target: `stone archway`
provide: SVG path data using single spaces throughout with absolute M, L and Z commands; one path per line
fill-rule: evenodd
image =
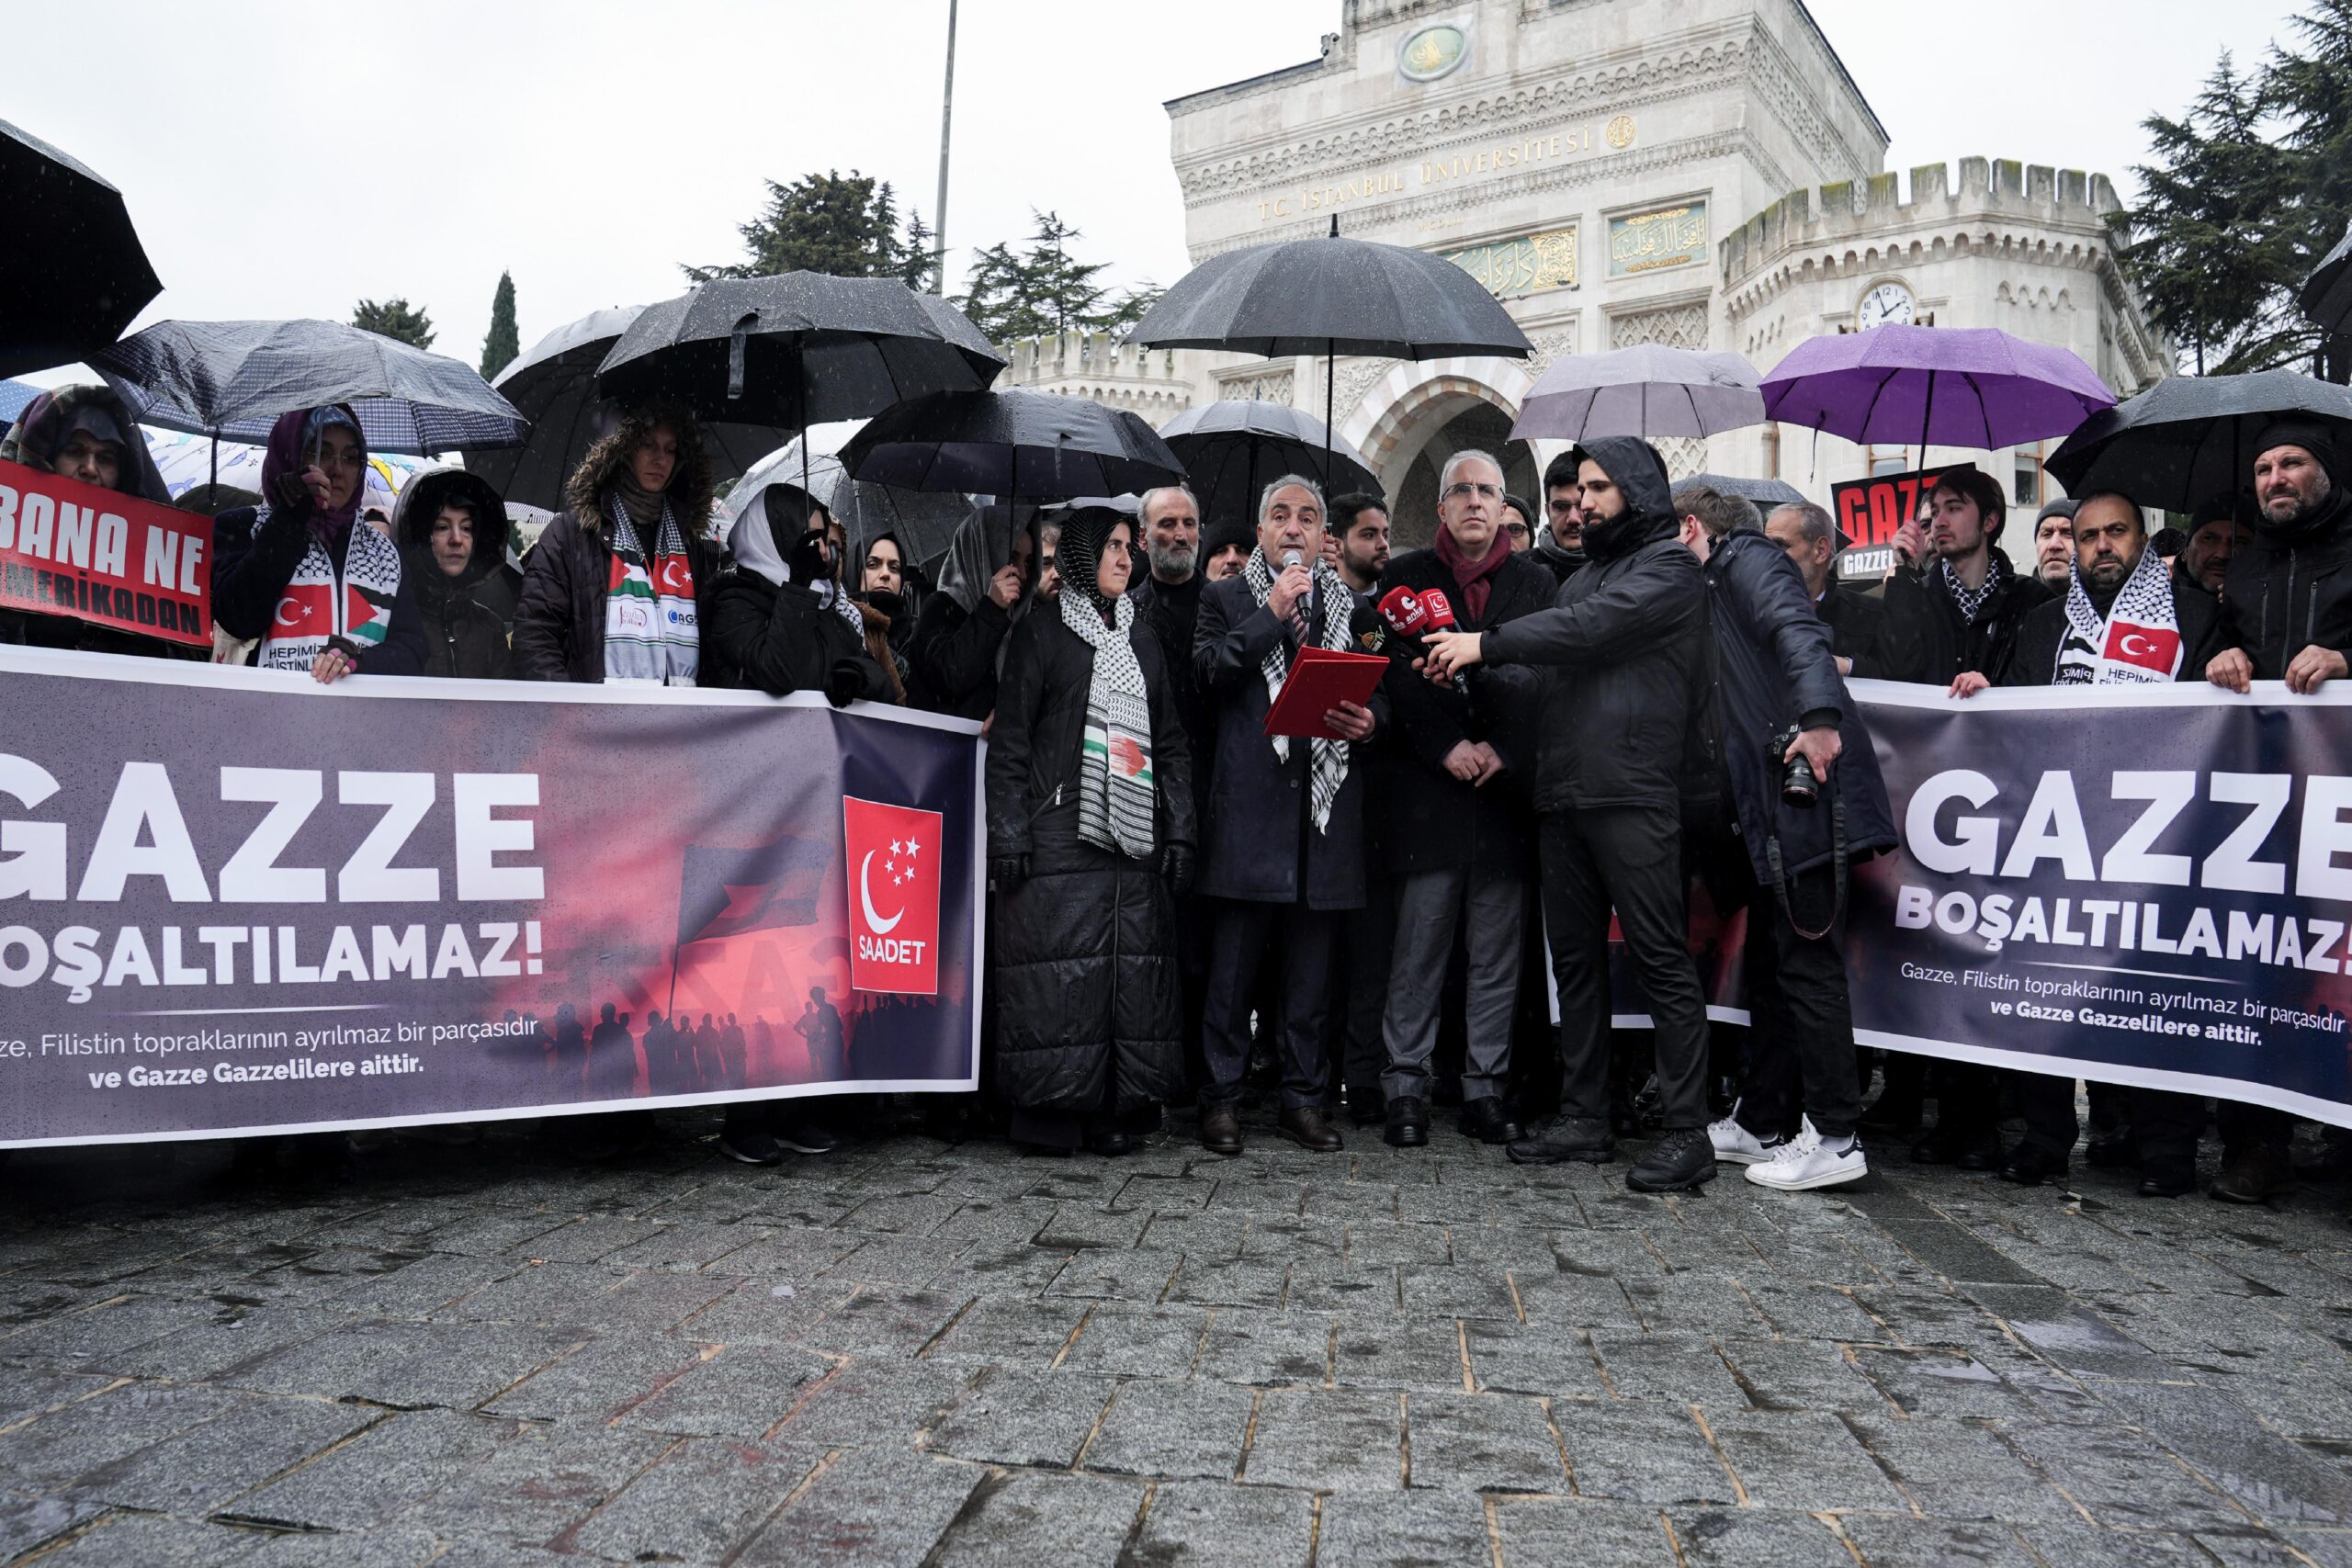
M 1525 444 L 1509 441 L 1510 427 L 1532 383 L 1523 368 L 1512 361 L 1485 356 L 1396 366 L 1364 392 L 1341 423 L 1341 433 L 1378 477 L 1390 505 L 1393 548 L 1398 551 L 1429 546 L 1434 537 L 1438 477 L 1444 462 L 1458 451 L 1474 448 L 1494 453 L 1502 460 L 1508 490 L 1536 502 L 1540 458 Z

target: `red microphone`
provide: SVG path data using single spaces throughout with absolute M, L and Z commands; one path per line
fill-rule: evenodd
M 1378 604 L 1377 610 L 1392 629 L 1400 635 L 1417 639 L 1430 627 L 1430 616 L 1425 600 L 1408 586 L 1400 585 L 1392 589 Z
M 1427 631 L 1446 631 L 1458 629 L 1458 623 L 1451 606 L 1449 598 L 1442 589 L 1432 588 L 1422 592 L 1421 601 L 1428 621 Z

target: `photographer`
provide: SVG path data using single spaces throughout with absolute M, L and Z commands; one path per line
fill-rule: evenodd
M 1749 1059 L 1734 1114 L 1709 1128 L 1718 1159 L 1746 1164 L 1750 1182 L 1789 1191 L 1849 1182 L 1868 1172 L 1856 1128 L 1860 1104 L 1843 942 L 1849 867 L 1898 842 L 1874 754 L 1837 669 L 1829 636 L 1795 563 L 1758 525 L 1751 503 L 1695 485 L 1674 497 L 1683 543 L 1702 563 L 1711 626 L 1712 701 L 1693 720 L 1713 728 L 1722 762 L 1720 780 L 1751 872 L 1747 965 L 1752 1023 Z

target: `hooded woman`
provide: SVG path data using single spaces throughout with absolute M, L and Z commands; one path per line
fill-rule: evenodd
M 719 561 L 707 536 L 713 494 L 712 474 L 695 420 L 684 410 L 656 407 L 632 411 L 590 448 L 566 485 L 566 510 L 552 518 L 526 562 L 512 638 L 515 672 L 520 678 L 580 683 L 696 684 L 700 660 L 701 605 L 715 585 Z
M 260 505 L 216 518 L 216 540 L 243 537 L 242 550 L 216 552 L 212 581 L 215 622 L 234 638 L 259 640 L 252 662 L 264 669 L 307 674 L 324 684 L 352 673 L 416 675 L 423 671 L 424 646 L 413 590 L 399 549 L 388 534 L 359 516 L 368 462 L 363 433 L 349 405 L 337 404 L 286 413 L 275 422 L 264 455 Z
M 830 533 L 810 526 L 811 517 L 823 518 L 797 486 L 772 483 L 739 517 L 728 537 L 734 569 L 721 576 L 710 596 L 706 635 L 709 684 L 786 694 L 803 690 L 823 692 L 837 706 L 858 698 L 889 697 L 888 679 L 868 653 L 863 617 L 834 580 Z
M 878 634 L 903 667 L 905 651 L 915 629 L 917 602 L 911 564 L 897 534 L 886 530 L 864 543 L 855 577 L 859 586 L 854 597 L 865 611 L 869 638 Z M 903 683 L 906 670 L 899 671 Z
M 163 505 L 173 503 L 138 427 L 117 395 L 105 386 L 70 385 L 36 396 L 0 440 L 0 459 Z M 0 611 L 0 642 L 28 642 L 36 646 L 154 657 L 187 657 L 186 652 L 162 640 L 65 616 Z
M 503 503 L 485 480 L 460 468 L 445 468 L 417 476 L 403 489 L 393 515 L 394 533 L 402 548 L 404 570 L 414 589 L 425 645 L 424 674 L 447 678 L 503 679 L 512 674 L 508 621 L 499 606 L 513 604 L 512 593 L 501 592 L 508 525 Z
M 992 504 L 977 510 L 956 529 L 935 591 L 924 598 L 907 649 L 914 703 L 929 710 L 977 720 L 986 719 L 995 705 L 1001 650 L 1015 619 L 1023 614 L 1034 547 L 1028 527 L 1017 525 L 1010 508 Z
M 1128 1153 L 1133 1130 L 1155 1123 L 1159 1103 L 1182 1097 L 1186 1085 L 1171 886 L 1180 893 L 1192 875 L 1194 835 L 1189 748 L 1156 637 L 1135 635 L 1135 604 L 1127 597 L 1135 521 L 1108 508 L 1083 508 L 1063 522 L 1057 558 L 1064 586 L 1057 601 L 1039 602 L 1010 636 L 987 761 L 989 857 L 1001 901 L 997 929 L 997 1082 L 1017 1140 L 1043 1148 Z

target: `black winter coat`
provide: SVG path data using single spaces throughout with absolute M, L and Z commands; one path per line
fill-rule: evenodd
M 1216 717 L 1193 674 L 1192 652 L 1201 594 L 1207 583 L 1198 572 L 1185 583 L 1168 588 L 1146 573 L 1131 595 L 1136 603 L 1138 629 L 1147 626 L 1158 642 L 1171 679 L 1177 708 L 1192 746 L 1195 795 L 1206 795 L 1208 763 L 1215 749 Z
M 1832 579 L 1815 606 L 1817 615 L 1830 628 L 1833 655 L 1851 660 L 1850 678 L 1885 678 L 1886 671 L 1883 644 L 1886 623 L 1886 608 L 1883 601 Z
M 2048 686 L 2054 682 L 2061 648 L 2068 628 L 2064 598 L 2055 598 L 2037 607 L 2023 622 L 2005 686 Z M 2175 678 L 2177 682 L 2203 681 L 2206 664 L 2227 646 L 2222 639 L 2221 602 L 2201 589 L 2183 589 L 2175 577 L 2172 581 L 2176 620 L 2181 636 L 2183 656 Z
M 2249 654 L 2256 680 L 2282 680 L 2286 667 L 2305 647 L 2319 646 L 2352 656 L 2352 505 L 2341 487 L 2334 492 L 2322 515 L 2290 534 L 2263 523 L 2229 559 L 2222 597 L 2222 648 L 2240 648 Z
M 992 957 L 997 1017 L 995 1078 L 1006 1103 L 1018 1109 L 1122 1112 L 1183 1097 L 1185 1083 L 1180 980 L 1172 901 L 1157 867 L 1087 841 L 1080 836 L 1079 778 L 1094 650 L 1055 614 L 1024 616 L 1008 649 L 986 762 L 990 857 L 1028 856 L 1029 875 L 998 901 Z M 1132 622 L 1131 643 L 1148 692 L 1160 845 L 1193 843 L 1189 749 L 1159 648 Z
M 424 675 L 446 678 L 503 679 L 512 675 L 508 625 L 490 604 L 482 603 L 488 580 L 479 579 L 469 582 L 450 579 L 441 572 L 428 549 L 404 552 L 404 577 L 413 581 L 424 648 Z
M 516 677 L 524 679 L 602 684 L 605 677 L 604 645 L 605 609 L 612 554 L 600 531 L 582 528 L 571 511 L 558 513 L 548 524 L 527 559 L 511 638 Z M 697 532 L 688 532 L 684 540 L 695 585 L 698 629 L 708 623 L 707 606 L 719 570 L 718 551 Z
M 1776 867 L 1785 878 L 1833 860 L 1835 819 L 1826 793 L 1810 807 L 1792 806 L 1781 796 L 1782 756 L 1791 726 L 1835 717 L 1843 750 L 1832 771 L 1849 860 L 1858 862 L 1898 843 L 1872 742 L 1835 666 L 1829 628 L 1818 614 L 1799 570 L 1778 543 L 1760 532 L 1738 529 L 1715 541 L 1704 568 L 1713 657 L 1713 686 L 1708 720 L 1715 728 L 1739 831 L 1761 887 L 1774 887 Z
M 906 651 L 910 672 L 909 702 L 928 711 L 975 720 L 985 720 L 996 705 L 998 688 L 997 654 L 1012 624 L 1011 614 L 983 594 L 974 611 L 967 612 L 946 592 L 934 592 L 924 597 Z
M 1373 829 L 1383 869 L 1394 874 L 1464 869 L 1487 876 L 1525 877 L 1532 863 L 1534 740 L 1532 710 L 1538 678 L 1527 668 L 1473 670 L 1467 696 L 1433 682 L 1399 661 L 1383 681 L 1394 719 L 1385 743 L 1369 757 Z M 1531 555 L 1512 554 L 1490 578 L 1484 615 L 1474 617 L 1454 574 L 1432 547 L 1393 557 L 1375 591 L 1375 600 L 1397 587 L 1443 590 L 1462 630 L 1485 631 L 1548 608 L 1558 590 L 1558 581 Z M 1509 771 L 1482 787 L 1461 783 L 1445 771 L 1442 761 L 1456 743 L 1487 741 L 1502 756 Z M 1498 535 L 1495 547 L 1509 548 Z
M 700 684 L 786 695 L 801 690 L 825 692 L 833 669 L 844 660 L 857 665 L 861 678 L 854 696 L 881 700 L 889 690 L 883 672 L 868 654 L 865 640 L 831 605 L 820 604 L 812 590 L 799 583 L 774 584 L 753 572 L 732 568 L 723 573 L 706 600 L 700 632 Z
M 239 640 L 264 638 L 273 624 L 278 605 L 307 549 L 308 524 L 304 513 L 278 506 L 264 521 L 257 508 L 238 508 L 215 518 L 216 551 L 212 580 L 214 621 Z M 404 561 L 385 641 L 358 657 L 358 673 L 413 677 L 424 671 L 424 638 L 414 592 L 414 574 Z M 351 528 L 371 525 L 356 520 L 336 531 L 326 552 L 340 574 Z M 243 540 L 240 548 L 221 548 L 223 540 Z
M 1266 656 L 1285 642 L 1284 627 L 1269 608 L 1257 604 L 1244 577 L 1237 576 L 1205 585 L 1197 610 L 1193 653 L 1194 674 L 1216 722 L 1216 744 L 1204 817 L 1205 849 L 1196 891 L 1216 897 L 1283 904 L 1302 902 L 1317 910 L 1359 909 L 1365 902 L 1366 752 L 1370 742 L 1353 747 L 1349 771 L 1333 802 L 1325 831 L 1316 831 L 1308 816 L 1311 741 L 1294 739 L 1287 762 L 1280 760 L 1263 728 L 1271 706 L 1262 668 Z M 1391 719 L 1386 698 L 1374 693 L 1374 742 Z M 1318 627 L 1322 612 L 1319 602 L 1309 610 Z
M 2005 679 L 2025 616 L 2052 595 L 2036 578 L 2010 572 L 2007 583 L 1972 623 L 1964 623 L 1939 570 L 1926 570 L 1899 565 L 1884 590 L 1885 624 L 1881 639 L 1883 678 L 1946 686 L 1962 672 L 1974 671 L 1996 685 Z

